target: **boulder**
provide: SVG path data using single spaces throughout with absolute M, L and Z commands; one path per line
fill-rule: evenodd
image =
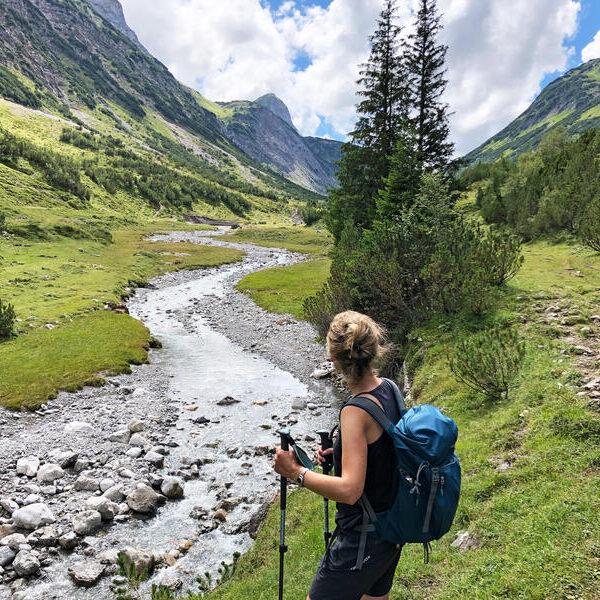
M 48 463 L 43 465 L 38 469 L 37 476 L 37 481 L 44 483 L 51 483 L 58 479 L 61 479 L 64 475 L 64 471 L 58 464 Z
M 132 547 L 127 547 L 119 553 L 125 556 L 125 558 L 135 566 L 136 572 L 139 576 L 145 569 L 149 574 L 153 571 L 155 563 L 155 558 L 152 553 L 144 550 L 140 550 Z
M 295 410 L 302 410 L 306 408 L 307 403 L 306 399 L 302 398 L 295 398 L 292 403 L 291 407 Z
M 55 526 L 47 526 L 35 532 L 38 539 L 38 545 L 44 547 L 49 547 L 56 546 L 58 542 L 60 535 L 58 528 Z
M 31 456 L 27 457 L 21 458 L 17 461 L 16 473 L 20 475 L 25 475 L 28 477 L 35 477 L 39 468 L 40 464 L 40 460 L 35 456 Z
M 118 512 L 118 506 L 105 496 L 91 496 L 86 502 L 86 509 L 99 512 L 103 521 L 112 521 Z
M 174 477 L 166 477 L 162 483 L 161 488 L 160 488 L 163 495 L 170 499 L 181 498 L 184 496 L 184 485 L 182 481 L 178 478 Z
M 16 556 L 16 552 L 8 546 L 0 546 L 0 567 L 4 567 L 8 565 L 13 562 L 13 561 Z
M 92 560 L 77 563 L 68 569 L 68 573 L 76 585 L 84 587 L 92 587 L 97 583 L 104 573 L 106 567 L 102 563 Z
M 7 536 L 0 540 L 0 546 L 4 547 L 8 547 L 13 550 L 18 551 L 20 546 L 26 543 L 26 539 L 24 535 L 19 533 L 15 533 Z
M 74 484 L 74 490 L 79 491 L 89 491 L 93 492 L 99 490 L 99 482 L 97 479 L 82 475 L 77 478 Z
M 158 496 L 151 487 L 141 483 L 132 493 L 127 496 L 126 501 L 129 508 L 135 512 L 146 514 L 150 514 L 155 512 L 158 504 Z
M 128 443 L 132 446 L 139 447 L 143 447 L 149 445 L 149 441 L 142 435 L 139 433 L 134 433 L 131 437 Z
M 477 534 L 473 532 L 463 531 L 459 531 L 455 540 L 451 544 L 452 547 L 458 548 L 465 553 L 466 551 L 479 548 L 481 546 L 481 542 Z
M 78 454 L 71 450 L 62 451 L 56 450 L 48 454 L 53 462 L 57 464 L 64 469 L 73 467 L 78 458 Z
M 149 452 L 145 454 L 144 459 L 147 462 L 160 469 L 164 464 L 164 457 L 163 455 L 153 451 L 149 451 Z
M 99 485 L 100 489 L 100 491 L 104 493 L 105 492 L 109 489 L 115 485 L 115 481 L 110 478 L 106 478 L 101 480 Z
M 44 525 L 47 525 L 55 522 L 55 517 L 46 504 L 42 503 L 34 503 L 16 510 L 12 515 L 12 518 L 15 525 L 20 528 L 34 530 Z
M 134 458 L 138 458 L 142 455 L 143 451 L 144 450 L 140 447 L 131 447 L 126 451 L 126 455 L 129 457 Z
M 19 508 L 19 504 L 11 498 L 4 497 L 0 499 L 0 507 L 4 509 L 8 513 L 12 514 L 16 510 Z
M 108 440 L 117 443 L 121 443 L 128 444 L 131 436 L 131 432 L 127 429 L 123 430 L 119 430 L 113 433 L 108 436 Z
M 12 564 L 15 571 L 21 577 L 33 575 L 40 571 L 41 565 L 37 557 L 30 552 L 22 549 L 16 556 Z
M 102 516 L 97 510 L 86 510 L 74 516 L 72 520 L 74 530 L 78 535 L 85 536 L 95 532 L 99 529 L 102 523 Z
M 43 501 L 42 497 L 38 494 L 29 494 L 22 502 L 23 506 L 32 505 L 30 504 L 39 503 Z
M 75 532 L 70 532 L 61 536 L 58 541 L 61 547 L 66 550 L 71 550 L 75 548 L 78 544 L 79 540 Z
M 125 496 L 120 485 L 114 485 L 104 492 L 103 496 L 114 502 L 118 503 L 122 501 Z

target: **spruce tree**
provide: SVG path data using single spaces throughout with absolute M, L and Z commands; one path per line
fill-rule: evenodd
M 328 227 L 338 242 L 347 224 L 360 228 L 369 228 L 375 215 L 377 193 L 389 173 L 389 159 L 394 150 L 399 132 L 406 117 L 406 85 L 403 66 L 399 52 L 401 28 L 396 24 L 397 0 L 385 0 L 385 6 L 378 19 L 376 32 L 370 37 L 371 51 L 368 61 L 361 67 L 360 78 L 357 82 L 360 87 L 358 94 L 362 99 L 357 106 L 358 119 L 354 130 L 350 135 L 351 141 L 343 146 L 338 176 L 341 186 L 330 193 L 330 208 L 327 220 Z
M 455 146 L 449 140 L 449 107 L 441 100 L 447 85 L 445 66 L 447 46 L 439 43 L 438 38 L 442 28 L 441 17 L 437 10 L 437 0 L 420 0 L 420 8 L 417 15 L 415 32 L 410 35 L 404 46 L 404 59 L 408 76 L 411 111 L 410 121 L 418 163 L 426 170 L 442 170 L 449 164 Z

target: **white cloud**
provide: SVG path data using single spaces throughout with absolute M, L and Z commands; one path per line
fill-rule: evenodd
M 287 0 L 275 16 L 257 0 L 164 0 L 156 3 L 144 0 L 122 0 L 127 20 L 145 46 L 170 69 L 177 78 L 214 100 L 254 99 L 267 92 L 274 92 L 288 104 L 295 124 L 306 135 L 314 135 L 323 117 L 340 134 L 348 133 L 354 123 L 358 66 L 368 56 L 368 40 L 382 5 L 381 0 L 333 0 L 326 9 L 316 6 L 300 11 L 297 2 Z M 545 75 L 565 68 L 570 51 L 563 42 L 576 31 L 580 0 L 440 0 L 440 8 L 445 14 L 445 40 L 450 46 L 448 61 L 450 83 L 446 97 L 455 114 L 452 118 L 452 134 L 459 153 L 468 151 L 495 133 L 524 110 L 539 90 L 540 82 Z M 293 60 L 298 50 L 308 55 L 313 62 L 304 72 L 294 72 Z M 410 9 L 416 0 L 399 0 L 403 22 L 407 24 Z M 600 54 L 600 34 L 597 45 Z
M 600 58 L 600 31 L 598 31 L 594 38 L 592 42 L 585 47 L 582 51 L 582 61 L 586 62 L 592 59 Z

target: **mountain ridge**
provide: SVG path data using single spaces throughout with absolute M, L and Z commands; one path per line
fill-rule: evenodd
M 472 163 L 481 162 L 492 162 L 503 156 L 514 158 L 525 152 L 535 149 L 548 132 L 558 127 L 564 127 L 569 135 L 577 135 L 588 129 L 600 126 L 600 59 L 594 59 L 576 67 L 549 84 L 532 103 L 529 108 L 506 127 L 466 155 L 465 159 Z

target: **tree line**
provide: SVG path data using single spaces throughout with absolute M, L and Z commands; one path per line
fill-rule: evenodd
M 330 277 L 321 291 L 304 303 L 307 316 L 324 333 L 333 315 L 340 310 L 351 309 L 367 312 L 385 325 L 395 341 L 402 345 L 412 327 L 438 313 L 480 313 L 490 306 L 496 290 L 518 271 L 522 261 L 520 241 L 506 230 L 481 226 L 456 210 L 457 193 L 453 188 L 457 165 L 452 159 L 454 149 L 449 137 L 449 108 L 443 98 L 447 84 L 445 66 L 447 47 L 439 41 L 442 23 L 436 0 L 420 0 L 412 34 L 403 37 L 403 28 L 398 22 L 397 0 L 386 0 L 370 42 L 372 52 L 360 72 L 356 125 L 348 143 L 343 146 L 339 173 L 340 187 L 331 192 L 325 221 L 335 240 Z

